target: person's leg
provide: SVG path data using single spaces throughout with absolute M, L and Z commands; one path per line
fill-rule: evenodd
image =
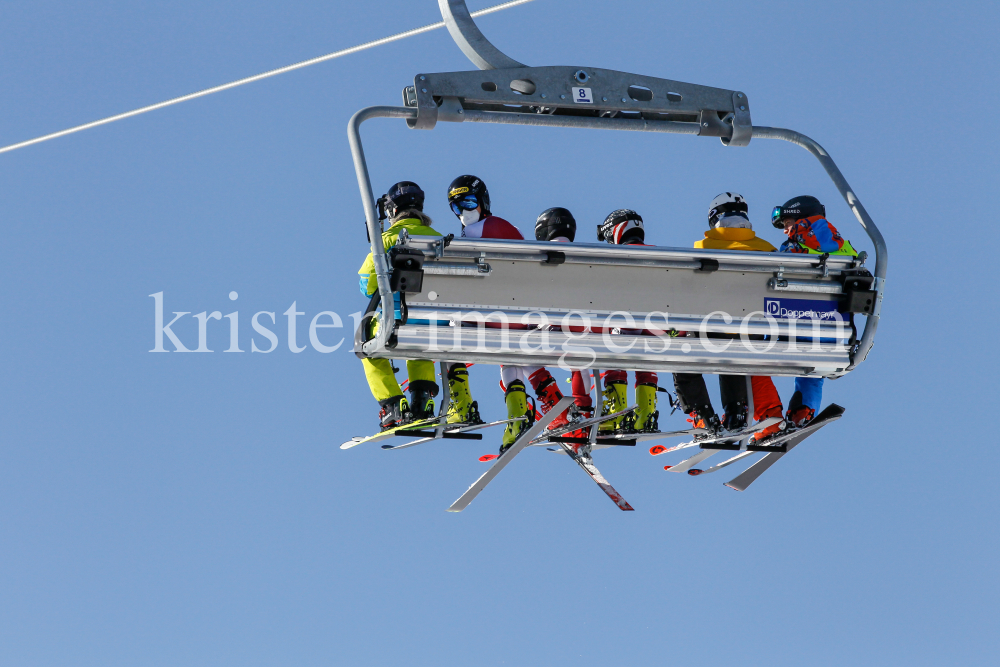
M 805 377 L 795 378 L 795 391 L 790 401 L 786 418 L 793 426 L 802 426 L 809 422 L 821 408 L 822 396 L 823 378 Z
M 514 379 L 505 384 L 505 399 L 508 419 L 514 419 L 527 415 L 528 419 L 510 422 L 506 426 L 502 439 L 502 444 L 500 450 L 500 455 L 515 442 L 520 435 L 534 420 L 527 403 L 527 397 L 525 385 L 521 379 Z
M 771 378 L 767 376 L 753 376 L 751 380 L 754 400 L 754 418 L 758 421 L 773 417 L 781 417 L 783 408 L 780 398 Z M 754 435 L 753 439 L 759 441 L 779 432 L 783 425 L 778 423 L 761 430 Z
M 658 376 L 655 372 L 635 371 L 635 393 L 637 408 L 634 414 L 633 429 L 640 431 L 653 431 L 658 430 L 657 392 L 658 384 Z
M 609 370 L 604 373 L 603 414 L 610 414 L 624 410 L 628 407 L 627 398 L 627 373 L 622 370 Z M 600 432 L 612 432 L 621 428 L 623 421 L 623 416 L 600 423 Z
M 544 367 L 539 367 L 529 375 L 529 380 L 537 396 L 541 413 L 545 414 L 555 406 L 563 397 L 556 381 Z M 566 425 L 568 421 L 565 411 L 551 422 L 548 428 L 553 429 Z
M 500 365 L 501 381 L 501 389 L 506 392 L 507 389 L 514 380 L 520 380 L 526 388 L 529 384 L 529 375 L 537 370 L 537 367 L 506 365 Z
M 385 429 L 396 426 L 412 418 L 411 409 L 393 373 L 391 360 L 386 359 L 363 359 L 362 361 L 367 381 L 374 397 L 380 404 L 380 428 Z
M 724 412 L 723 420 L 723 427 L 730 431 L 740 431 L 746 428 L 748 421 L 748 407 L 747 377 L 740 375 L 719 375 L 720 390 Z
M 582 412 L 593 411 L 593 403 L 591 393 L 593 386 L 593 379 L 590 371 L 573 370 L 571 374 L 571 383 L 572 393 L 575 398 L 576 404 Z
M 449 387 L 449 403 L 447 420 L 449 424 L 474 422 L 479 420 L 477 405 L 472 398 L 467 367 L 465 363 L 452 363 L 447 375 Z
M 393 397 L 404 396 L 400 386 L 393 373 L 391 361 L 383 358 L 371 359 L 365 358 L 362 362 L 368 384 L 375 399 L 380 402 Z
M 436 381 L 435 367 L 434 363 L 428 360 L 406 360 L 409 381 L 408 390 L 410 394 L 410 406 L 415 419 L 427 419 L 435 416 L 435 405 L 434 398 L 439 392 L 439 387 Z
M 754 401 L 754 419 L 759 421 L 770 417 L 781 416 L 782 408 L 782 404 L 778 393 L 770 376 L 752 376 L 751 378 Z
M 719 420 L 712 407 L 711 402 L 704 379 L 701 374 L 683 373 L 673 373 L 674 385 L 681 408 L 690 417 L 689 421 L 697 428 L 711 428 L 713 424 L 718 424 Z
M 572 370 L 571 375 L 571 390 L 575 400 L 576 408 L 581 418 L 586 419 L 592 417 L 594 413 L 593 401 L 591 395 L 591 391 L 593 387 L 593 379 L 590 371 Z M 575 438 L 587 438 L 590 432 L 589 428 L 575 430 L 566 434 L 566 437 Z M 579 450 L 580 445 L 574 445 L 574 449 Z

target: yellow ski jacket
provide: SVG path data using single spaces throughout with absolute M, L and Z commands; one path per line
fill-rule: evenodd
M 391 248 L 396 242 L 402 229 L 406 229 L 410 235 L 423 236 L 441 236 L 441 234 L 430 226 L 432 222 L 429 217 L 421 214 L 422 217 L 411 217 L 398 220 L 382 234 L 383 249 Z M 377 289 L 377 282 L 372 255 L 370 251 L 358 272 L 360 278 L 359 282 L 361 291 L 367 296 L 374 294 Z
M 773 252 L 777 250 L 774 246 L 765 240 L 757 237 L 752 229 L 740 228 L 714 228 L 705 232 L 705 238 L 694 242 L 694 248 L 711 249 L 743 250 Z

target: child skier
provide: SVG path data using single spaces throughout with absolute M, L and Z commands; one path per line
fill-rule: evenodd
M 462 236 L 469 238 L 487 238 L 523 240 L 523 236 L 518 229 L 506 220 L 492 214 L 490 196 L 486 185 L 478 176 L 464 175 L 453 180 L 448 189 L 449 206 L 462 223 Z M 547 413 L 562 397 L 556 381 L 544 367 L 536 367 L 501 365 L 501 383 L 504 388 L 508 420 L 528 414 L 526 385 L 530 383 L 535 391 L 542 414 Z M 509 423 L 503 435 L 501 453 L 506 450 L 528 426 L 528 420 Z M 557 428 L 567 423 L 566 415 L 559 415 L 548 428 Z M 464 367 L 457 375 L 467 377 Z M 570 236 L 575 232 L 575 220 Z
M 526 387 L 530 382 L 538 399 L 540 411 L 544 414 L 551 410 L 563 397 L 556 380 L 545 367 L 518 366 L 502 365 L 501 370 L 501 382 L 504 389 L 509 419 L 528 413 Z M 551 208 L 542 212 L 538 217 L 535 224 L 535 239 L 541 241 L 571 242 L 575 239 L 576 222 L 569 210 L 562 208 Z M 510 447 L 520 434 L 529 424 L 525 421 L 510 423 L 504 433 L 500 454 Z M 548 429 L 560 428 L 568 423 L 567 413 L 565 412 L 551 421 Z M 586 399 L 578 399 L 578 404 L 589 408 L 589 391 Z M 574 383 L 574 395 L 578 388 Z
M 380 425 L 383 430 L 404 424 L 410 421 L 433 417 L 435 412 L 434 398 L 440 390 L 436 382 L 434 363 L 428 360 L 406 360 L 409 379 L 410 402 L 406 399 L 395 376 L 390 359 L 362 359 L 365 372 L 371 391 L 380 405 Z M 390 248 L 395 244 L 400 233 L 405 228 L 409 234 L 424 236 L 442 236 L 439 232 L 433 229 L 430 217 L 423 213 L 424 193 L 416 183 L 404 181 L 393 185 L 385 195 L 379 199 L 379 207 L 389 219 L 390 227 L 382 233 L 383 248 Z M 453 403 L 448 415 L 448 423 L 467 421 L 470 411 L 475 409 L 467 384 L 467 371 L 464 364 L 453 364 L 448 374 L 450 386 L 459 399 Z M 378 290 L 373 257 L 370 252 L 359 271 L 361 292 L 369 298 Z M 453 375 L 458 382 L 452 384 Z M 393 316 L 383 312 L 383 317 Z M 377 327 L 376 321 L 370 326 Z
M 772 211 L 772 226 L 783 230 L 789 238 L 780 246 L 780 252 L 858 256 L 851 245 L 826 218 L 825 208 L 816 197 L 801 196 L 788 200 L 783 206 L 776 206 Z M 810 421 L 821 407 L 823 378 L 801 377 L 795 379 L 795 391 L 790 401 L 786 419 L 793 428 L 801 427 Z
M 674 384 L 682 409 L 689 414 L 694 425 L 717 432 L 722 429 L 733 433 L 747 428 L 748 402 L 746 376 L 736 375 L 718 375 L 724 413 L 722 421 L 715 415 L 702 374 L 674 373 Z M 726 192 L 719 195 L 711 202 L 708 217 L 709 230 L 705 234 L 705 238 L 694 243 L 695 248 L 743 250 L 773 252 L 777 249 L 765 240 L 756 237 L 748 217 L 748 206 L 740 194 Z M 759 420 L 782 415 L 781 401 L 770 377 L 754 375 L 751 379 L 754 402 L 754 419 Z M 781 424 L 776 424 L 758 432 L 754 437 L 759 440 L 777 432 Z
M 619 209 L 609 214 L 598 228 L 598 240 L 621 245 L 644 245 L 644 231 L 643 220 L 638 213 L 630 209 Z M 638 406 L 630 423 L 630 430 L 652 432 L 657 431 L 657 399 L 658 377 L 655 372 L 635 371 L 635 393 Z M 604 376 L 604 415 L 627 409 L 627 372 L 623 370 L 607 370 Z M 623 417 L 602 423 L 598 431 L 607 433 L 621 430 L 626 421 Z

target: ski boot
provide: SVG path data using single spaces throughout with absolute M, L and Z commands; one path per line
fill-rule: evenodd
M 785 428 L 785 422 L 782 421 L 757 432 L 750 437 L 749 443 L 754 444 L 760 444 L 768 438 L 777 434 Z M 782 407 L 778 405 L 769 409 L 762 415 L 761 420 L 773 417 L 782 417 Z
M 529 408 L 525 386 L 521 380 L 513 380 L 507 388 L 505 395 L 505 401 L 507 408 L 507 419 L 513 419 L 526 415 L 526 420 L 510 422 L 506 425 L 499 453 L 502 456 L 525 430 L 534 422 L 534 406 Z
M 403 425 L 413 420 L 413 415 L 406 397 L 402 395 L 399 395 L 380 401 L 381 410 L 379 414 L 381 431 L 383 431 Z
M 815 410 L 803 405 L 793 409 L 791 407 L 786 414 L 785 420 L 789 429 L 800 429 L 807 425 L 815 416 Z
M 569 411 L 572 415 L 570 422 L 577 421 L 582 421 L 593 417 L 594 410 L 589 397 L 577 398 L 577 404 L 570 407 Z M 582 428 L 566 433 L 564 437 L 588 440 L 592 426 Z M 586 445 L 582 443 L 566 443 L 573 448 L 575 453 L 579 453 L 580 449 Z
M 627 383 L 623 382 L 606 382 L 603 397 L 604 401 L 602 414 L 610 414 L 621 411 L 627 408 Z M 599 433 L 610 434 L 620 430 L 624 421 L 623 416 L 602 422 L 599 427 Z
M 449 384 L 450 400 L 447 416 L 447 424 L 463 423 L 470 424 L 482 423 L 479 413 L 477 402 L 473 401 L 469 387 L 468 372 L 465 364 L 456 364 L 448 373 L 447 379 Z
M 740 401 L 729 407 L 723 416 L 721 422 L 722 433 L 726 434 L 737 433 L 746 430 L 748 423 L 748 406 Z
M 796 390 L 791 397 L 785 419 L 789 429 L 798 429 L 803 427 L 809 423 L 815 415 L 815 411 L 807 406 L 802 401 L 802 393 Z
M 717 415 L 709 407 L 706 415 L 704 415 L 696 411 L 689 413 L 689 417 L 686 421 L 692 425 L 692 428 L 706 429 L 707 433 L 697 434 L 693 435 L 695 440 L 711 438 L 715 437 L 721 433 L 722 425 Z
M 439 393 L 439 387 L 435 382 L 427 380 L 416 380 L 410 382 L 408 389 L 410 393 L 410 407 L 414 420 L 418 420 L 431 418 L 435 416 L 435 406 L 434 397 Z
M 630 421 L 630 430 L 638 432 L 654 433 L 659 431 L 658 426 L 657 393 L 658 389 L 657 385 L 640 384 L 635 387 L 637 407 Z
M 539 400 L 541 413 L 545 414 L 551 410 L 563 397 L 555 379 L 550 376 L 536 387 L 535 392 Z M 553 419 L 547 427 L 548 431 L 564 426 L 569 422 L 566 413 L 564 412 Z

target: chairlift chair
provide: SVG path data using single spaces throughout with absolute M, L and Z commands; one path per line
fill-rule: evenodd
M 585 66 L 528 67 L 504 55 L 480 33 L 462 0 L 438 0 L 448 31 L 479 71 L 418 73 L 403 91 L 404 107 L 374 106 L 359 110 L 348 123 L 348 135 L 365 213 L 379 287 L 368 312 L 393 313 L 401 301 L 400 317 L 383 317 L 374 337 L 364 325 L 356 333 L 355 352 L 361 358 L 414 358 L 496 364 L 581 366 L 657 371 L 829 377 L 841 377 L 864 361 L 874 342 L 886 278 L 887 252 L 884 238 L 828 153 L 812 139 L 792 130 L 753 125 L 746 93 Z M 752 139 L 778 139 L 800 145 L 817 158 L 872 241 L 875 252 L 874 275 L 865 268 L 865 252 L 858 257 L 577 243 L 567 244 L 402 235 L 394 248 L 383 250 L 376 205 L 360 136 L 361 123 L 373 118 L 403 118 L 411 129 L 432 130 L 439 122 L 480 123 L 667 133 L 719 138 L 726 147 L 747 147 Z M 860 337 L 853 323 L 853 315 L 867 316 Z M 484 321 L 514 323 L 514 330 L 483 325 Z M 694 332 L 695 337 L 671 338 L 675 331 Z

